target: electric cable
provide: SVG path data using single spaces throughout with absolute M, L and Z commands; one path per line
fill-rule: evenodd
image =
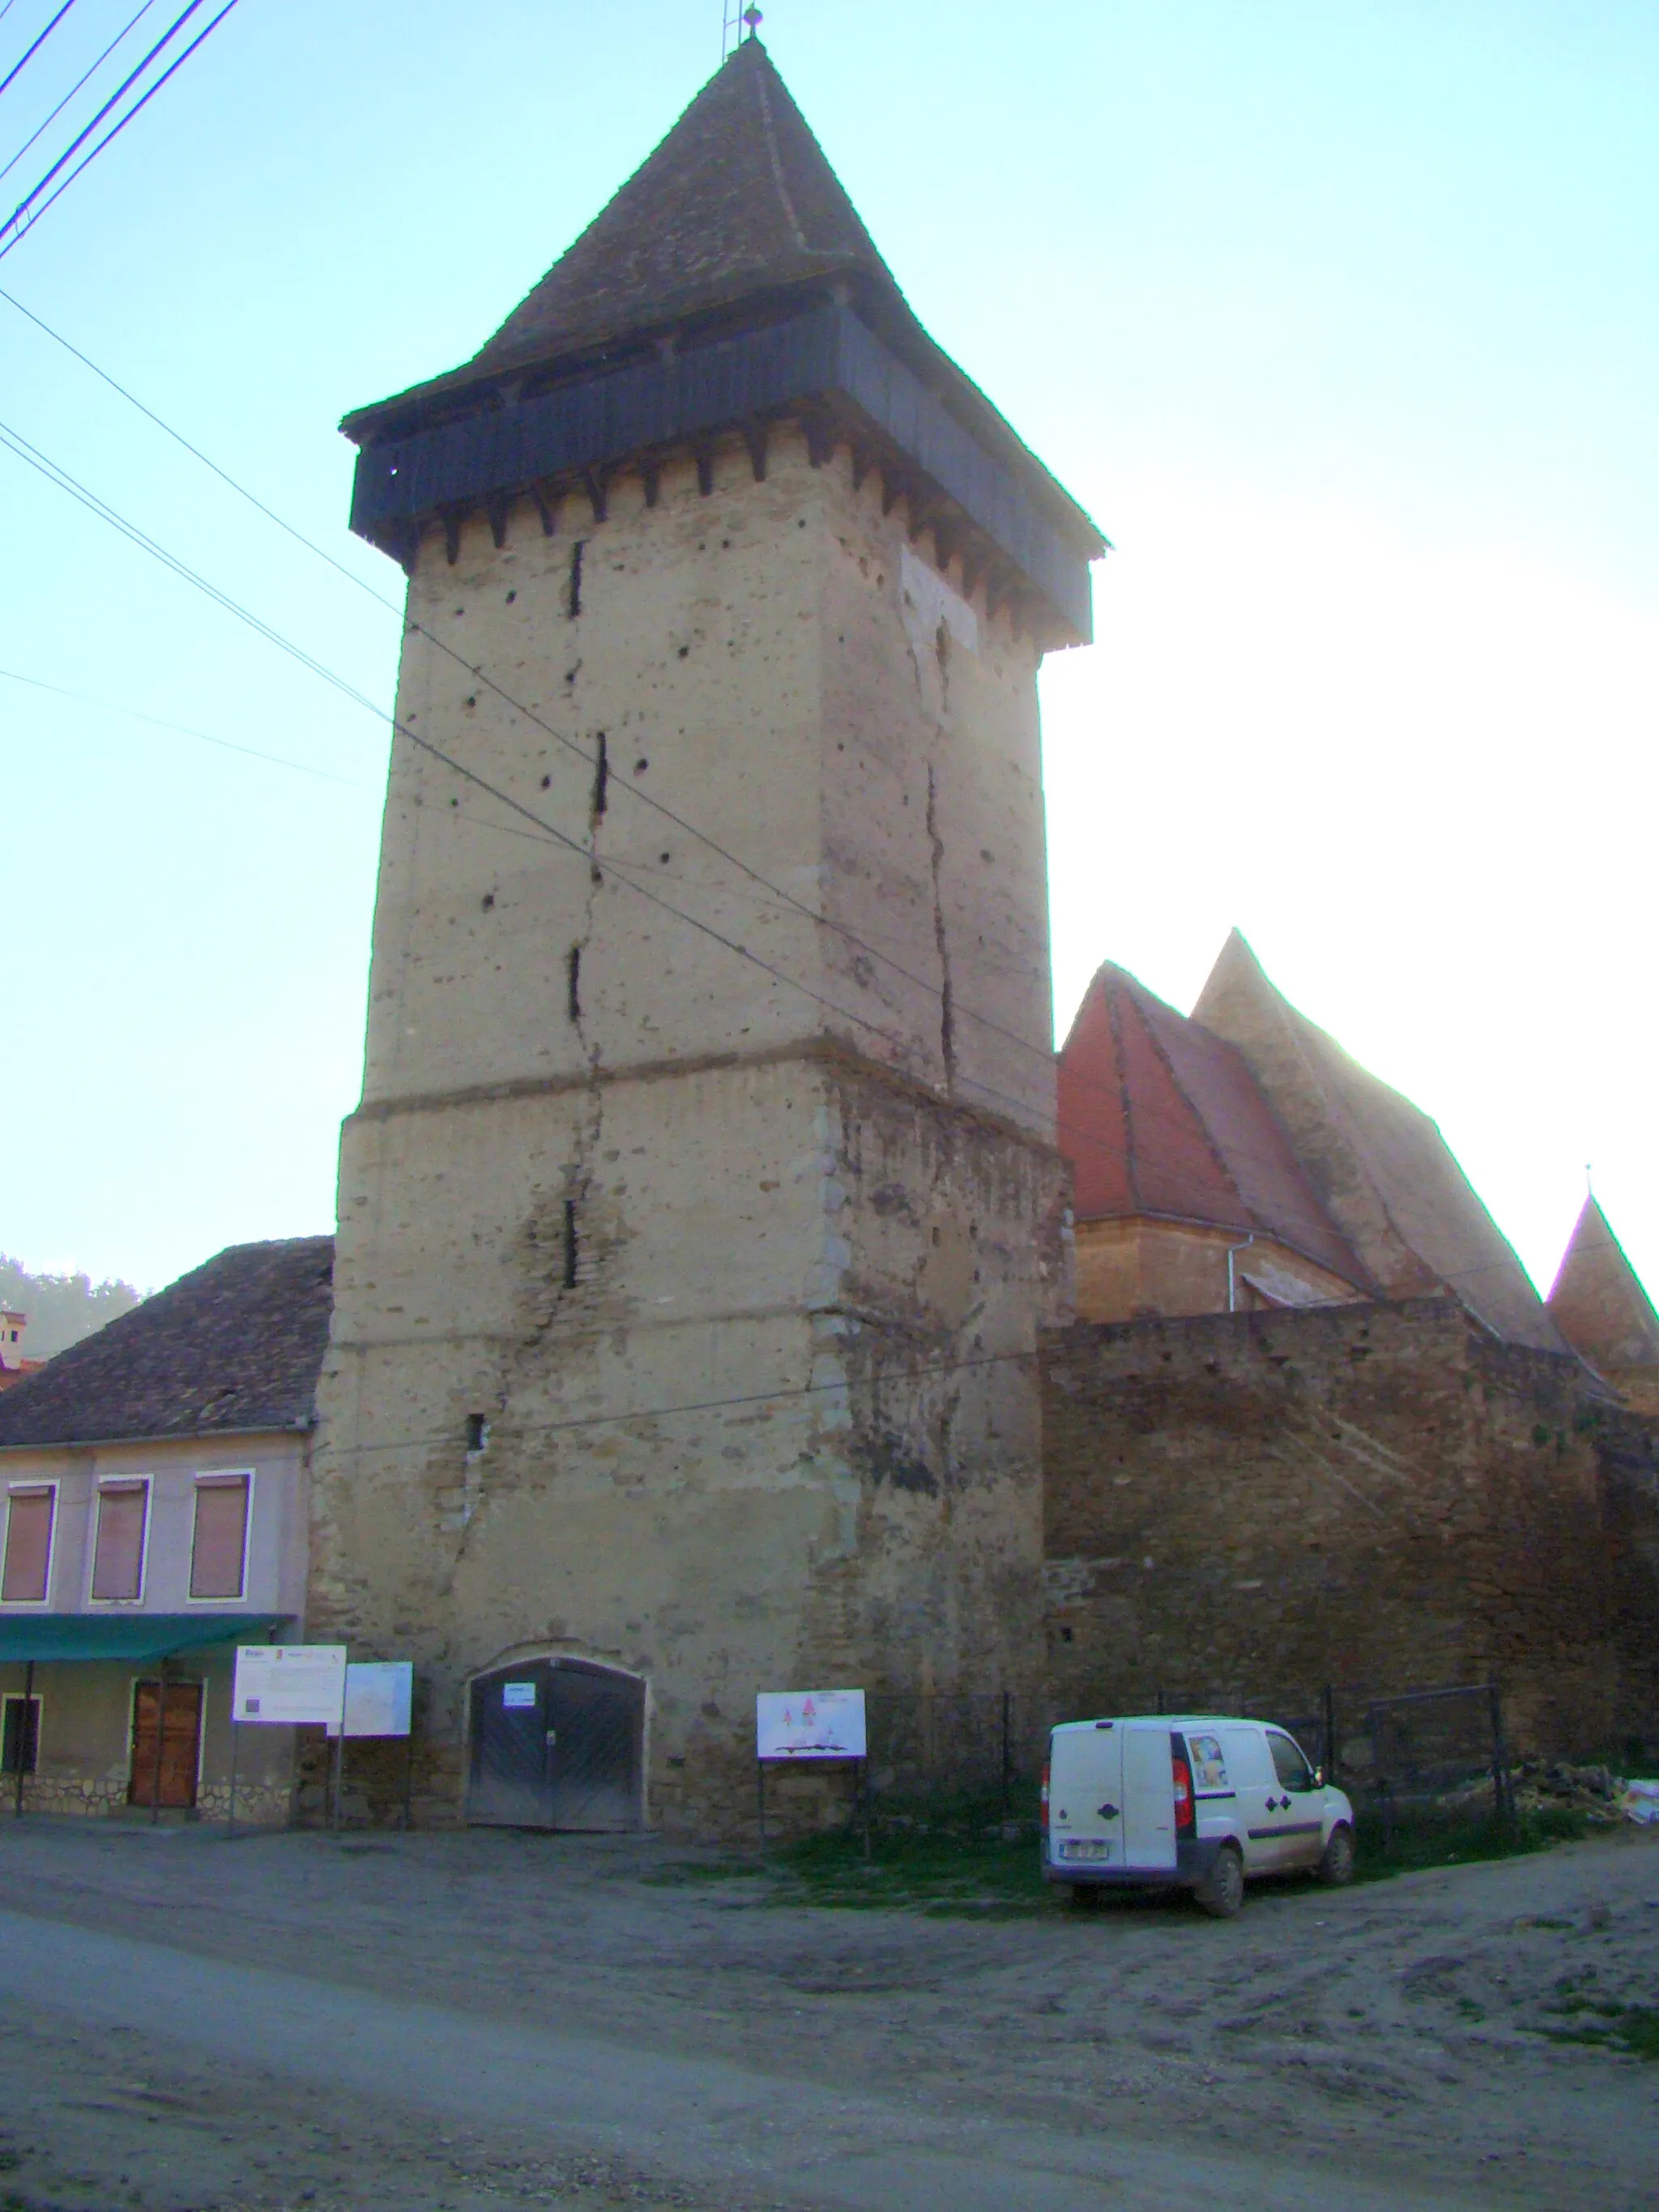
M 20 218 L 119 99 L 192 14 L 204 3 L 204 0 L 191 0 L 188 7 L 71 145 L 0 227 L 0 237 L 9 229 L 13 234 L 0 247 L 0 261 L 5 258 L 55 203 L 145 107 L 235 7 L 239 0 L 230 0 L 121 117 L 31 216 L 22 229 L 15 228 Z
M 206 0 L 190 0 L 190 4 L 149 51 L 33 188 L 0 227 L 0 235 L 11 229 L 20 216 L 94 132 L 133 84 L 140 78 L 185 21 L 204 3 Z
M 143 3 L 127 24 L 106 46 L 88 70 L 16 151 L 0 168 L 0 178 L 3 178 L 36 143 L 58 117 L 102 66 L 117 47 L 124 42 L 144 15 L 157 3 L 157 0 L 143 0 Z
M 357 779 L 345 777 L 328 770 L 257 749 L 128 707 L 112 705 L 86 694 L 11 670 L 0 667 L 0 678 L 52 694 L 97 709 L 100 713 L 118 714 L 155 727 L 180 734 L 256 759 L 367 793 L 375 788 Z
M 557 1421 L 491 1425 L 491 1434 L 504 1441 L 599 1426 L 767 1403 L 780 1403 L 860 1389 L 878 1390 L 888 1385 L 919 1381 L 931 1376 L 1033 1361 L 1038 1355 L 1035 1347 L 1017 1352 L 979 1354 L 862 1377 L 788 1386 L 775 1391 L 739 1394 L 702 1401 L 683 1401 L 619 1413 L 568 1417 Z M 413 1449 L 453 1442 L 452 1435 L 431 1435 L 335 1448 L 341 1456 Z
M 532 823 L 533 831 L 595 866 L 591 848 L 538 817 L 535 811 L 397 719 L 301 647 L 188 567 L 2 422 L 0 441 L 112 526 L 348 698 L 483 793 Z M 627 874 L 617 872 L 616 879 L 657 908 L 759 968 L 781 984 L 892 1047 L 902 1057 L 909 1044 L 881 1024 L 824 996 L 695 915 L 688 913 Z M 1056 1134 L 1084 1138 L 1092 1149 L 1119 1158 L 1127 1157 L 1127 1147 L 1111 1144 L 1095 1131 L 1056 1122 Z M 975 1078 L 958 1076 L 958 1079 L 986 1098 L 1025 1113 L 1030 1103 Z M 1441 1279 L 1451 1285 L 1484 1273 L 1519 1270 L 1519 1261 L 1510 1259 L 1448 1273 Z M 1279 1164 L 1241 1150 L 1235 1156 L 1266 1165 Z M 1109 1086 L 1092 1083 L 1086 1086 L 1105 1097 L 1116 1098 Z M 1137 1150 L 1151 1159 L 1158 1158 L 1158 1148 L 1142 1143 Z
M 353 685 L 198 573 L 76 480 L 9 426 L 0 422 L 0 443 L 120 533 L 327 684 L 477 789 L 529 822 L 546 837 L 594 865 L 589 848 L 537 815 L 533 811 L 385 710 Z M 642 884 L 619 874 L 617 880 L 650 903 L 763 969 L 778 981 L 902 1052 L 906 1041 L 867 1018 L 836 1004 L 698 917 L 688 914 Z
M 76 4 L 76 0 L 64 0 L 64 3 L 29 46 L 20 59 L 0 82 L 0 95 L 3 95 Z

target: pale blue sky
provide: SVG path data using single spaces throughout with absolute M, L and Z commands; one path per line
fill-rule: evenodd
M 1186 5 L 914 0 L 903 9 L 771 0 L 769 46 L 919 313 L 1115 539 L 1096 585 L 1099 642 L 1045 675 L 1059 1019 L 1107 956 L 1184 1008 L 1234 921 L 1302 1008 L 1434 1113 L 1534 1275 L 1547 1282 L 1583 1194 L 1584 1163 L 1638 1265 L 1659 1281 L 1654 915 L 1659 342 L 1659 13 L 1647 4 Z M 384 732 L 0 453 L 0 667 L 325 769 L 333 783 L 0 680 L 6 786 L 0 859 L 10 931 L 0 1245 L 30 1263 L 163 1280 L 229 1241 L 328 1226 L 337 1123 L 356 1095 Z M 0 268 L 0 280 L 385 594 L 401 579 L 344 532 L 350 465 L 338 415 L 466 356 L 646 153 L 719 59 L 720 0 L 645 0 L 606 9 L 540 0 L 244 0 L 193 62 Z M 0 301 L 0 418 L 365 690 L 390 701 L 397 623 L 262 523 Z M 52 74 L 36 64 L 0 101 L 0 161 L 38 118 Z M 115 0 L 77 0 L 61 66 L 125 18 Z M 8 58 L 46 6 L 20 0 L 0 34 Z

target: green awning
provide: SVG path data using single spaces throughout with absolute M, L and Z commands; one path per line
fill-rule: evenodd
M 125 1611 L 104 1614 L 40 1614 L 0 1616 L 0 1663 L 34 1662 L 42 1664 L 76 1662 L 149 1662 L 190 1650 L 231 1642 L 251 1643 L 264 1641 L 287 1617 L 218 1613 L 165 1613 Z

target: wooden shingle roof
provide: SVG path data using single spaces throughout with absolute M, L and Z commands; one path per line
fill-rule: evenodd
M 0 1449 L 301 1428 L 310 1425 L 331 1314 L 333 1238 L 316 1237 L 233 1246 L 46 1364 L 40 1371 L 0 1396 Z

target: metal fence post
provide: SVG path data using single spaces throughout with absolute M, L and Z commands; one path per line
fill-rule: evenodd
M 14 1814 L 15 1819 L 23 1816 L 25 1778 L 30 1762 L 35 1661 L 32 1658 L 26 1662 L 25 1687 L 18 1717 L 19 1723 L 16 1737 L 16 1771 Z
M 1001 1698 L 1001 1761 L 1000 1774 L 1002 1819 L 1006 1824 L 1011 1817 L 1012 1786 L 1012 1692 L 1005 1687 Z
M 1514 1826 L 1514 1810 L 1503 1728 L 1501 1692 L 1498 1679 L 1493 1675 L 1487 1683 L 1492 1741 L 1495 1820 L 1501 1829 Z
M 152 1783 L 150 1815 L 152 1825 L 158 1824 L 161 1797 L 165 1718 L 167 1682 L 167 1657 L 164 1654 L 159 1661 L 158 1669 L 155 1764 Z

